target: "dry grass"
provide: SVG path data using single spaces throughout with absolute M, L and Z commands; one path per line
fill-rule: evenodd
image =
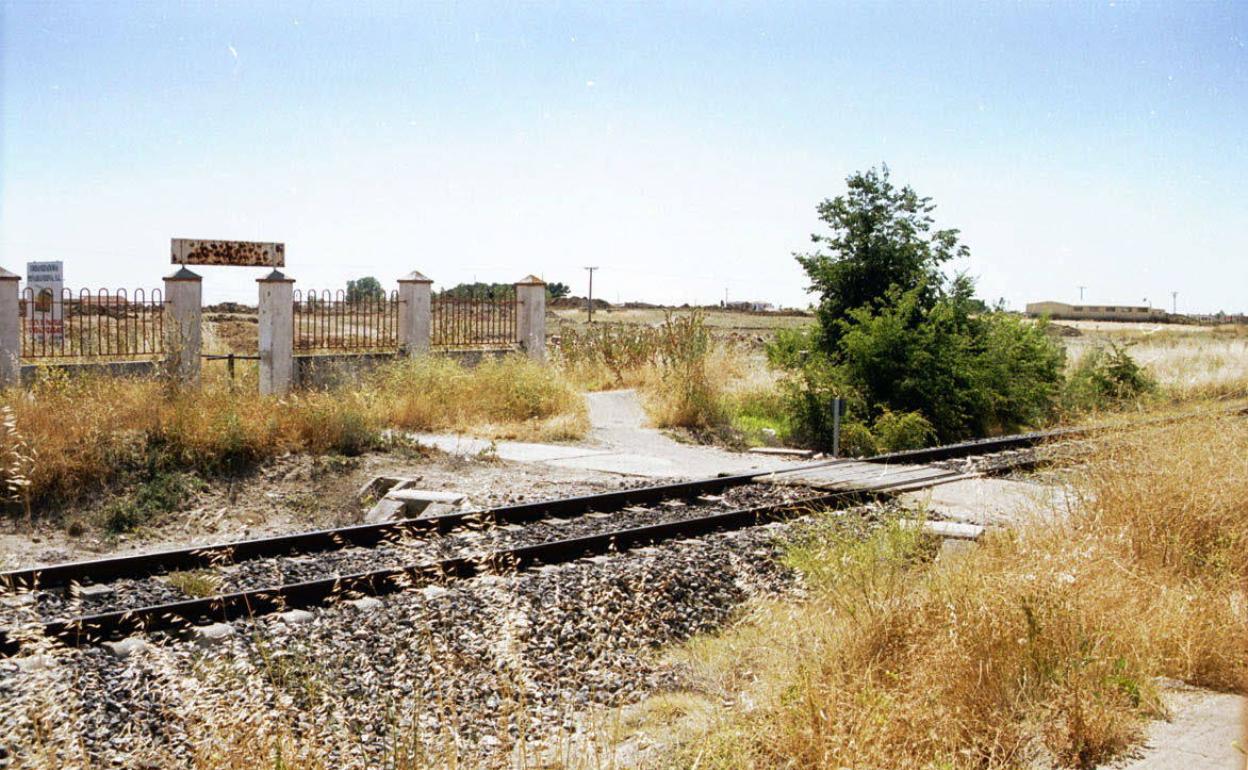
M 469 369 L 449 360 L 434 358 L 400 362 L 380 369 L 355 387 L 298 393 L 281 399 L 257 397 L 253 372 L 245 372 L 241 382 L 230 384 L 219 370 L 209 370 L 202 389 L 178 389 L 159 379 L 95 377 L 70 378 L 49 370 L 30 390 L 13 390 L 0 395 L 5 420 L 0 434 L 0 473 L 12 500 L 28 499 L 34 507 L 72 501 L 104 484 L 185 468 L 206 474 L 235 473 L 255 463 L 288 452 L 359 454 L 381 444 L 385 428 L 464 431 L 491 437 L 558 439 L 580 437 L 587 429 L 586 409 L 579 393 L 549 368 L 517 355 Z
M 810 601 L 759 605 L 738 627 L 716 638 L 699 640 L 681 653 L 698 691 L 712 703 L 730 703 L 686 726 L 671 765 L 728 768 L 916 767 L 949 768 L 1020 768 L 1039 758 L 1074 767 L 1092 767 L 1138 740 L 1142 720 L 1162 713 L 1155 682 L 1160 675 L 1215 689 L 1242 689 L 1248 680 L 1248 523 L 1248 425 L 1240 418 L 1211 418 L 1180 425 L 1121 433 L 1102 441 L 1094 460 L 1078 477 L 1079 502 L 1065 515 L 1052 514 L 1016 531 L 990 537 L 978 548 L 960 557 L 932 560 L 932 546 L 910 529 L 888 525 L 865 539 L 830 524 L 796 543 L 788 556 L 810 583 Z
M 500 359 L 489 359 L 470 369 L 448 358 L 430 357 L 399 363 L 381 370 L 367 385 L 376 393 L 381 420 L 388 426 L 413 430 L 468 432 L 490 438 L 537 440 L 569 440 L 583 437 L 588 429 L 588 418 L 584 400 L 576 388 L 555 370 L 523 356 L 515 355 Z
M 1156 380 L 1168 396 L 1176 400 L 1230 397 L 1240 397 L 1248 393 L 1248 328 L 1236 326 L 1211 327 L 1100 323 L 1096 324 L 1069 324 L 1081 330 L 1082 336 L 1063 339 L 1072 363 L 1083 357 L 1090 349 L 1110 343 L 1127 346 L 1127 350 Z
M 686 429 L 705 437 L 727 438 L 740 398 L 762 392 L 771 392 L 775 389 L 776 375 L 767 367 L 764 355 L 744 344 L 715 336 L 703 311 L 684 313 L 667 312 L 662 323 L 646 326 L 605 323 L 563 333 L 557 355 L 557 364 L 569 379 L 586 389 L 637 388 L 654 427 Z

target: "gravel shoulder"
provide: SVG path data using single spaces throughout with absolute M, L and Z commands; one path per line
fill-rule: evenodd
M 353 458 L 294 455 L 280 458 L 237 480 L 214 480 L 185 505 L 135 532 L 110 538 L 89 523 L 84 535 L 73 537 L 68 532 L 70 522 L 91 522 L 111 497 L 103 496 L 36 525 L 32 532 L 23 522 L 10 519 L 0 520 L 0 570 L 200 545 L 360 523 L 364 514 L 355 497 L 362 485 L 379 474 L 416 477 L 422 488 L 463 492 L 475 506 L 494 506 L 539 499 L 551 499 L 611 490 L 637 484 L 616 474 L 591 470 L 559 468 L 507 462 L 490 456 L 458 456 L 431 450 L 424 452 L 376 452 Z
M 675 684 L 675 672 L 655 653 L 660 647 L 721 626 L 749 599 L 788 590 L 791 576 L 775 562 L 775 539 L 788 525 L 771 525 L 549 567 L 512 576 L 492 576 L 418 590 L 357 604 L 345 601 L 317 610 L 299 623 L 273 616 L 234 623 L 221 642 L 207 646 L 185 641 L 145 645 L 120 660 L 106 649 L 63 650 L 0 663 L 0 722 L 8 726 L 0 742 L 0 767 L 5 756 L 40 766 L 51 751 L 62 764 L 189 767 L 228 751 L 273 752 L 280 745 L 286 762 L 312 757 L 329 767 L 370 767 L 399 757 L 416 765 L 506 766 L 518 757 L 534 760 L 584 743 L 585 714 L 615 707 Z

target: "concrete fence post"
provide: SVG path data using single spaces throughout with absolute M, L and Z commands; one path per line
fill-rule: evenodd
M 170 375 L 187 384 L 199 385 L 201 372 L 202 321 L 202 277 L 183 266 L 177 272 L 164 278 L 164 296 L 165 310 L 164 329 L 166 352 L 166 365 Z
M 546 283 L 539 278 L 530 275 L 515 284 L 517 321 L 517 340 L 521 349 L 530 357 L 539 361 L 545 361 L 546 352 L 545 316 L 546 294 Z
M 21 385 L 21 321 L 19 297 L 19 276 L 0 267 L 0 389 Z
M 398 313 L 399 325 L 399 348 L 410 357 L 415 357 L 428 352 L 431 346 L 432 316 L 431 291 L 432 280 L 416 270 L 398 280 L 400 305 Z
M 294 370 L 293 343 L 294 324 L 293 313 L 293 286 L 295 281 L 275 268 L 271 273 L 257 281 L 259 285 L 259 338 L 260 378 L 259 387 L 261 395 L 282 395 L 288 393 L 292 385 Z

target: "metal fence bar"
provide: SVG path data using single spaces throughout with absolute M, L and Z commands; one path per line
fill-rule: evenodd
M 432 320 L 431 343 L 433 347 L 441 349 L 485 349 L 514 347 L 516 343 L 516 304 L 514 299 L 502 299 L 485 297 L 457 297 L 444 294 L 433 299 L 431 308 Z
M 369 351 L 396 350 L 398 346 L 398 314 L 399 300 L 397 291 L 381 295 L 349 298 L 343 290 L 331 291 L 327 289 L 321 291 L 311 290 L 305 295 L 296 289 L 293 314 L 295 349 L 301 351 Z
M 21 359 L 112 359 L 153 358 L 164 354 L 164 301 L 162 291 L 137 289 L 132 294 L 124 289 L 99 291 L 62 289 L 59 296 L 48 290 L 37 292 L 28 286 L 23 291 L 19 304 L 21 319 Z

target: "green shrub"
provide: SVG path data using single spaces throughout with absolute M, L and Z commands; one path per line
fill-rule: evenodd
M 793 435 L 793 423 L 788 408 L 788 403 L 781 392 L 773 388 L 765 388 L 732 394 L 727 400 L 727 408 L 731 416 L 732 427 L 741 434 L 741 439 L 748 445 L 769 444 L 768 438 L 764 431 L 774 431 L 776 442 L 783 444 L 789 442 Z
M 880 449 L 875 437 L 865 424 L 851 421 L 843 423 L 841 427 L 839 452 L 841 457 L 868 457 L 879 453 Z
M 935 439 L 935 431 L 930 422 L 918 412 L 897 413 L 886 410 L 874 423 L 873 432 L 881 449 L 885 451 L 899 451 L 923 448 L 930 445 Z
M 135 491 L 126 498 L 112 502 L 103 511 L 103 525 L 106 530 L 113 533 L 129 532 L 147 524 L 160 514 L 175 510 L 181 506 L 196 492 L 204 487 L 203 482 L 192 474 L 171 472 L 157 472 L 151 479 L 139 485 Z
M 1051 411 L 1061 378 L 1062 351 L 1040 328 L 999 313 L 972 315 L 969 294 L 956 293 L 943 297 L 928 309 L 921 307 L 922 292 L 892 293 L 878 307 L 857 309 L 842 324 L 839 364 L 845 379 L 870 405 L 873 416 L 887 411 L 920 413 L 930 422 L 938 439 L 947 442 L 1013 430 L 1039 421 Z
M 1069 372 L 1062 396 L 1062 404 L 1065 410 L 1072 413 L 1087 412 L 1119 407 L 1138 400 L 1156 391 L 1156 381 L 1129 355 L 1127 348 L 1110 343 L 1109 348 L 1099 347 L 1089 350 Z

